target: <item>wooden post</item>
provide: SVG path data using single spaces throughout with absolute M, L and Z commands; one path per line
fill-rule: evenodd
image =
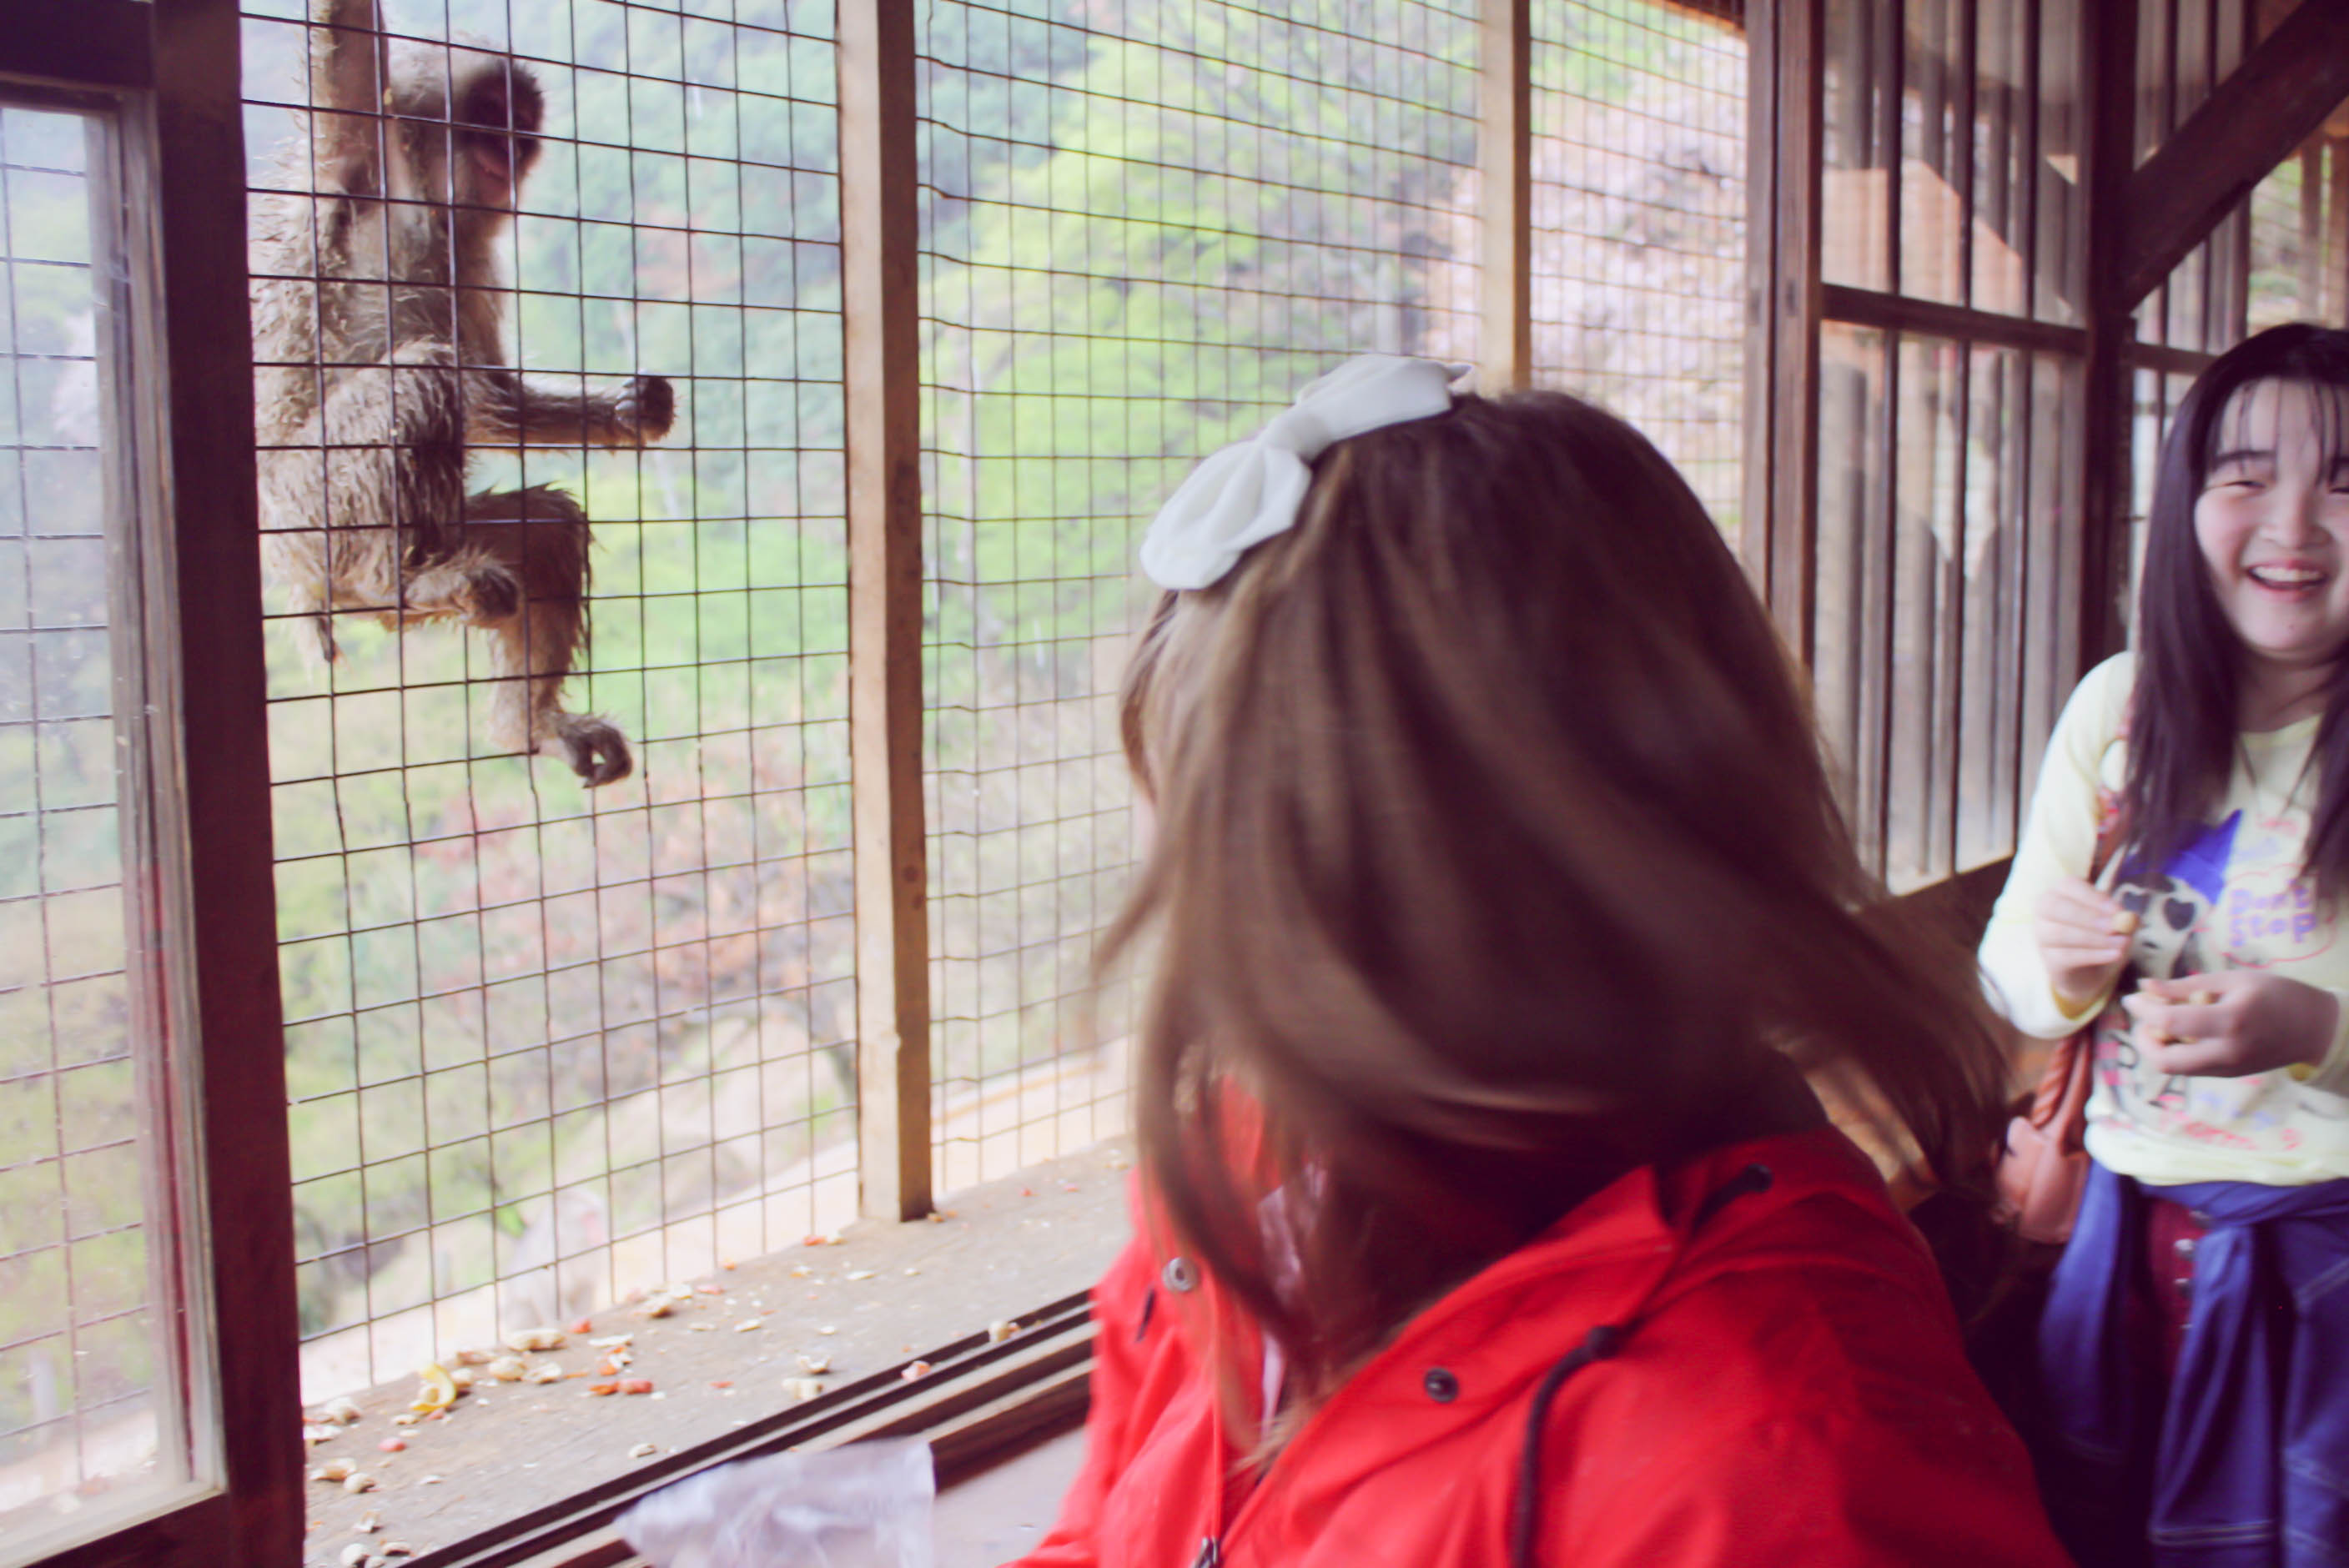
M 1487 0 L 1482 26 L 1479 142 L 1482 262 L 1479 287 L 1479 384 L 1487 394 L 1496 394 L 1528 383 L 1531 373 L 1531 249 L 1530 0 Z
M 2059 542 L 2058 579 L 2073 591 L 2057 594 L 2059 614 L 2069 612 L 2074 624 L 2058 632 L 2059 656 L 2069 661 L 2054 671 L 2058 688 L 2068 691 L 2083 673 L 2124 645 L 2127 627 L 2121 595 L 2127 570 L 2134 306 L 2142 297 L 2121 277 L 2130 223 L 2129 200 L 2135 163 L 2137 32 L 2137 0 L 2085 0 L 2081 59 L 2089 119 L 2085 193 L 2086 204 L 2084 397 L 2082 478 L 2074 538 Z
M 840 133 L 850 578 L 850 674 L 857 962 L 860 1210 L 870 1216 L 917 1219 L 932 1208 L 930 1129 L 930 1010 L 921 735 L 923 713 L 921 507 L 919 450 L 916 62 L 913 0 L 849 0 L 839 11 Z

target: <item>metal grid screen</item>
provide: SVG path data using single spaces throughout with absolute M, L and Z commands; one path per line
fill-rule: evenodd
M 635 745 L 635 777 L 587 792 L 556 755 L 530 759 L 492 744 L 482 717 L 494 692 L 481 634 L 445 624 L 389 632 L 367 607 L 336 616 L 341 658 L 323 664 L 297 595 L 281 580 L 267 603 L 275 829 L 307 1398 L 381 1382 L 503 1326 L 550 1322 L 838 1223 L 854 1213 L 854 995 L 834 49 L 829 5 L 775 0 L 709 15 L 595 0 L 391 0 L 384 17 L 394 47 L 446 72 L 451 37 L 512 54 L 545 96 L 541 160 L 521 183 L 511 243 L 507 361 L 574 390 L 608 390 L 634 374 L 670 378 L 678 413 L 667 439 L 640 452 L 555 446 L 473 456 L 471 491 L 557 485 L 594 520 L 592 645 L 566 701 L 614 719 Z M 311 221 L 309 31 L 298 0 L 274 0 L 244 21 L 254 225 Z
M 1735 540 L 1740 513 L 1744 298 L 1746 45 L 1737 24 L 1642 0 L 1541 0 L 1532 7 L 1533 365 L 1536 380 L 1589 397 L 1638 426 L 1679 467 L 1718 522 Z
M 109 538 L 109 500 L 122 494 L 129 464 L 101 412 L 97 310 L 124 260 L 92 218 L 98 186 L 91 152 L 108 144 L 81 116 L 11 107 L 0 110 L 0 1538 L 40 1528 L 149 1472 L 177 1446 L 164 1326 L 172 1304 L 157 1296 L 159 1193 L 152 1184 L 157 1047 L 140 969 L 126 946 L 149 916 L 139 877 L 124 878 L 125 826 L 140 803 L 122 789 L 139 727 L 136 627 L 123 626 L 111 588 L 134 555 L 129 538 Z
M 1476 24 L 1465 0 L 1310 0 L 1290 5 L 1108 3 L 942 4 L 922 7 L 920 79 L 928 647 L 926 651 L 934 1006 L 934 1129 L 942 1192 L 1082 1144 L 1124 1126 L 1124 995 L 1113 990 L 1087 1006 L 1092 945 L 1116 909 L 1132 854 L 1127 788 L 1113 710 L 1116 681 L 1143 591 L 1130 567 L 1139 527 L 1194 460 L 1248 430 L 1345 354 L 1375 351 L 1474 357 Z

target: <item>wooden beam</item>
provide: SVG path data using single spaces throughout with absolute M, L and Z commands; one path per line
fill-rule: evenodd
M 1528 384 L 1531 377 L 1531 242 L 1530 0 L 1487 0 L 1481 29 L 1479 159 L 1482 265 L 1479 284 L 1479 383 L 1489 395 Z
M 2079 327 L 1987 312 L 1904 295 L 1832 284 L 1822 285 L 1822 319 L 1959 339 L 1994 346 L 2077 355 L 2085 350 L 2087 334 Z
M 2304 0 L 2216 89 L 2127 181 L 2120 254 L 2122 307 L 2133 310 L 2240 202 L 2255 184 L 2309 139 L 2349 93 L 2349 0 Z
M 89 88 L 141 90 L 154 85 L 154 68 L 150 40 L 151 5 L 132 0 L 0 0 L 0 76 Z
M 839 8 L 839 97 L 850 572 L 850 678 L 857 966 L 860 1208 L 867 1215 L 915 1220 L 932 1208 L 930 1130 L 930 1011 L 923 781 L 922 564 L 919 458 L 916 42 L 913 0 L 854 0 Z

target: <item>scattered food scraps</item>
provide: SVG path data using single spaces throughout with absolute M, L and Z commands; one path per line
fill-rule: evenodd
M 907 1381 L 915 1380 L 927 1374 L 931 1369 L 930 1364 L 925 1361 L 916 1360 L 905 1367 L 901 1373 L 901 1377 Z
M 380 1450 L 388 1453 L 396 1453 L 404 1451 L 408 1445 L 403 1439 L 397 1437 L 390 1437 L 380 1440 L 378 1447 Z
M 394 1414 L 391 1418 L 392 1424 L 398 1427 L 413 1427 L 422 1418 L 420 1415 L 413 1411 L 405 1411 Z
M 1011 1320 L 999 1320 L 989 1323 L 987 1331 L 990 1343 L 1001 1343 L 1017 1335 L 1019 1326 Z
M 812 1376 L 819 1376 L 831 1370 L 832 1359 L 828 1355 L 812 1355 L 801 1354 L 796 1357 L 796 1363 L 802 1371 Z
M 754 1317 L 742 1320 L 733 1325 L 736 1332 L 751 1332 L 762 1326 L 762 1319 Z
M 594 1326 L 591 1319 L 583 1317 L 574 1321 L 568 1327 L 567 1332 L 574 1335 L 585 1336 L 592 1333 Z
M 343 1479 L 342 1485 L 347 1493 L 357 1494 L 374 1490 L 377 1484 L 375 1478 L 369 1473 L 362 1471 L 354 1471 Z
M 491 1377 L 501 1382 L 520 1381 L 525 1375 L 527 1369 L 524 1363 L 517 1357 L 510 1356 L 499 1357 L 492 1361 L 484 1369 Z
M 816 1332 L 821 1335 L 827 1336 L 836 1335 L 838 1331 L 837 1327 L 833 1326 L 824 1326 L 817 1328 Z
M 372 1553 L 370 1548 L 364 1543 L 353 1542 L 343 1548 L 339 1560 L 345 1568 L 360 1568 Z
M 849 1281 L 862 1281 L 875 1277 L 875 1271 L 870 1270 L 854 1270 L 846 1273 L 843 1277 Z
M 380 1511 L 370 1508 L 363 1513 L 354 1523 L 352 1528 L 355 1534 L 367 1534 L 376 1532 L 380 1527 Z
M 730 1389 L 733 1386 L 730 1379 L 718 1379 L 710 1381 L 709 1387 L 718 1389 Z
M 632 1447 L 628 1451 L 628 1458 L 636 1459 L 654 1456 L 660 1452 L 659 1445 L 652 1442 L 644 1442 Z
M 617 1393 L 619 1385 L 616 1382 L 602 1382 L 589 1385 L 585 1391 L 591 1397 L 607 1397 Z
M 354 1424 L 362 1418 L 362 1412 L 355 1402 L 347 1398 L 340 1398 L 331 1401 L 322 1408 L 316 1418 L 322 1421 L 340 1425 Z
M 564 1347 L 568 1337 L 563 1329 L 547 1326 L 521 1330 L 504 1336 L 503 1343 L 509 1350 L 521 1353 L 543 1352 Z
M 459 1388 L 450 1373 L 437 1363 L 429 1363 L 419 1370 L 419 1388 L 409 1408 L 418 1413 L 429 1413 L 443 1409 L 458 1398 Z
M 802 1402 L 816 1398 L 823 1392 L 823 1385 L 819 1379 L 812 1377 L 798 1377 L 784 1380 L 784 1388 L 786 1395 L 796 1402 Z
M 654 1380 L 647 1378 L 630 1378 L 621 1380 L 618 1385 L 619 1391 L 625 1395 L 641 1395 L 652 1393 L 655 1387 Z
M 336 1459 L 329 1460 L 312 1472 L 314 1480 L 330 1482 L 341 1482 L 355 1471 L 353 1461 L 347 1459 Z
M 526 1380 L 533 1384 L 543 1385 L 562 1380 L 564 1375 L 559 1365 L 552 1362 L 543 1362 L 530 1368 Z

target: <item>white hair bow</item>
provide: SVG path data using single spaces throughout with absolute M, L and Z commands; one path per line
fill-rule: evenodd
M 1364 354 L 1305 386 L 1292 407 L 1280 413 L 1255 438 L 1223 449 L 1207 458 L 1166 500 L 1146 532 L 1139 555 L 1143 571 L 1160 587 L 1176 590 L 1202 589 L 1224 576 L 1247 549 L 1292 527 L 1310 480 L 1309 464 L 1332 444 L 1373 429 L 1442 414 L 1452 407 L 1451 383 L 1464 368 L 1413 357 Z

